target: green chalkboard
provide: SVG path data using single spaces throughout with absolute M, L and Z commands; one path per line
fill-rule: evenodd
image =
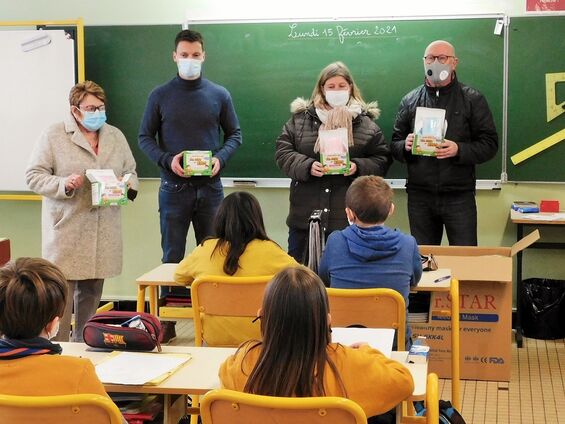
M 516 181 L 534 181 L 565 182 L 565 168 L 562 163 L 565 156 L 565 140 L 514 166 L 510 158 L 514 155 L 550 136 L 565 129 L 565 16 L 544 16 L 512 18 L 510 22 L 509 56 L 508 137 L 508 179 Z M 555 78 L 560 81 L 550 85 L 555 92 L 549 101 L 558 106 L 559 112 L 552 120 L 547 121 L 546 90 L 546 74 L 558 74 L 562 75 Z
M 206 61 L 203 69 L 206 77 L 224 86 L 231 92 L 241 124 L 244 142 L 224 171 L 223 177 L 275 178 L 284 177 L 274 162 L 275 141 L 290 114 L 289 105 L 293 98 L 310 96 L 320 70 L 330 62 L 341 60 L 349 66 L 366 101 L 377 100 L 383 112 L 378 122 L 389 141 L 395 116 L 401 97 L 423 81 L 422 55 L 427 44 L 436 39 L 446 39 L 455 45 L 460 62 L 458 74 L 461 81 L 482 91 L 488 100 L 500 134 L 502 129 L 503 38 L 493 34 L 496 18 L 471 19 L 396 20 L 343 22 L 227 23 L 190 25 L 192 29 L 200 31 L 205 39 Z M 137 132 L 148 93 L 156 86 L 172 78 L 177 70 L 172 58 L 174 36 L 181 29 L 177 26 L 100 26 L 86 28 L 86 77 L 102 84 L 109 97 L 109 121 L 123 130 L 131 144 L 138 163 L 138 173 L 144 177 L 158 176 L 158 169 L 137 149 Z M 500 179 L 502 162 L 500 151 L 497 157 L 478 168 L 478 178 L 483 179 Z M 405 168 L 396 162 L 386 178 L 405 178 Z

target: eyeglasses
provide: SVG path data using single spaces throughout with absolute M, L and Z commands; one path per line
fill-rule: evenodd
M 89 105 L 85 106 L 79 107 L 79 111 L 80 110 L 84 112 L 95 112 L 97 111 L 104 112 L 107 110 L 106 109 L 105 105 L 96 106 L 92 105 Z
M 449 58 L 455 57 L 456 56 L 444 55 L 428 55 L 423 58 L 425 60 L 426 64 L 431 64 L 437 59 L 441 64 L 445 64 Z

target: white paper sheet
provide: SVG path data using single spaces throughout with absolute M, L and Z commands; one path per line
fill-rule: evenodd
M 102 383 L 113 384 L 136 385 L 143 385 L 161 377 L 164 379 L 174 371 L 181 365 L 191 359 L 191 355 L 187 354 L 144 353 L 135 352 L 119 352 L 106 360 L 96 365 L 96 372 Z
M 355 328 L 348 328 L 332 327 L 332 342 L 348 346 L 360 342 L 366 342 L 372 347 L 379 350 L 386 356 L 390 358 L 391 356 L 393 341 L 395 333 L 394 329 Z
M 565 220 L 565 214 L 564 212 L 561 212 L 557 213 L 553 213 L 549 214 L 545 213 L 544 214 L 538 213 L 528 213 L 522 214 L 520 215 L 520 219 L 527 219 L 543 221 L 550 221 Z

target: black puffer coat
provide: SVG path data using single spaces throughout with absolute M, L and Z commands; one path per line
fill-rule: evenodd
M 291 105 L 292 116 L 283 128 L 282 134 L 277 138 L 275 158 L 278 166 L 292 180 L 290 190 L 290 207 L 287 223 L 290 228 L 308 229 L 308 220 L 313 210 L 320 209 L 324 211 L 322 218 L 322 226 L 327 233 L 347 226 L 345 211 L 345 192 L 355 177 L 362 175 L 375 175 L 384 176 L 391 162 L 390 151 L 381 130 L 373 120 L 379 111 L 374 106 L 365 110 L 353 120 L 353 131 L 354 145 L 349 148 L 350 160 L 356 164 L 358 170 L 353 176 L 331 175 L 316 178 L 309 173 L 314 161 L 320 161 L 319 153 L 314 153 L 313 149 L 318 136 L 318 130 L 321 124 L 314 107 L 308 105 L 307 100 L 297 99 Z
M 498 137 L 492 115 L 486 100 L 480 92 L 459 82 L 455 78 L 449 85 L 438 89 L 422 85 L 409 93 L 401 100 L 394 127 L 391 147 L 393 158 L 406 163 L 408 168 L 407 191 L 424 190 L 433 193 L 463 191 L 474 191 L 476 182 L 475 165 L 482 163 L 494 157 L 498 148 Z M 458 144 L 458 153 L 455 157 L 439 160 L 435 158 L 413 155 L 405 150 L 405 140 L 408 134 L 413 132 L 415 115 L 417 106 L 445 109 L 448 126 L 445 138 Z

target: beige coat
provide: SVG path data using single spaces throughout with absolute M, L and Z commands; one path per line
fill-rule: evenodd
M 99 131 L 98 155 L 95 154 L 88 142 L 81 132 L 73 116 L 69 113 L 67 119 L 48 128 L 42 135 L 34 148 L 26 174 L 26 181 L 30 189 L 43 196 L 42 213 L 42 256 L 60 267 L 68 279 L 75 280 L 112 277 L 121 274 L 122 261 L 121 207 L 115 206 L 100 207 L 92 206 L 90 182 L 85 178 L 84 185 L 67 196 L 65 192 L 65 178 L 74 173 L 85 174 L 85 169 L 113 169 L 117 177 L 132 172 L 131 187 L 137 190 L 138 183 L 134 159 L 123 132 L 106 123 Z

